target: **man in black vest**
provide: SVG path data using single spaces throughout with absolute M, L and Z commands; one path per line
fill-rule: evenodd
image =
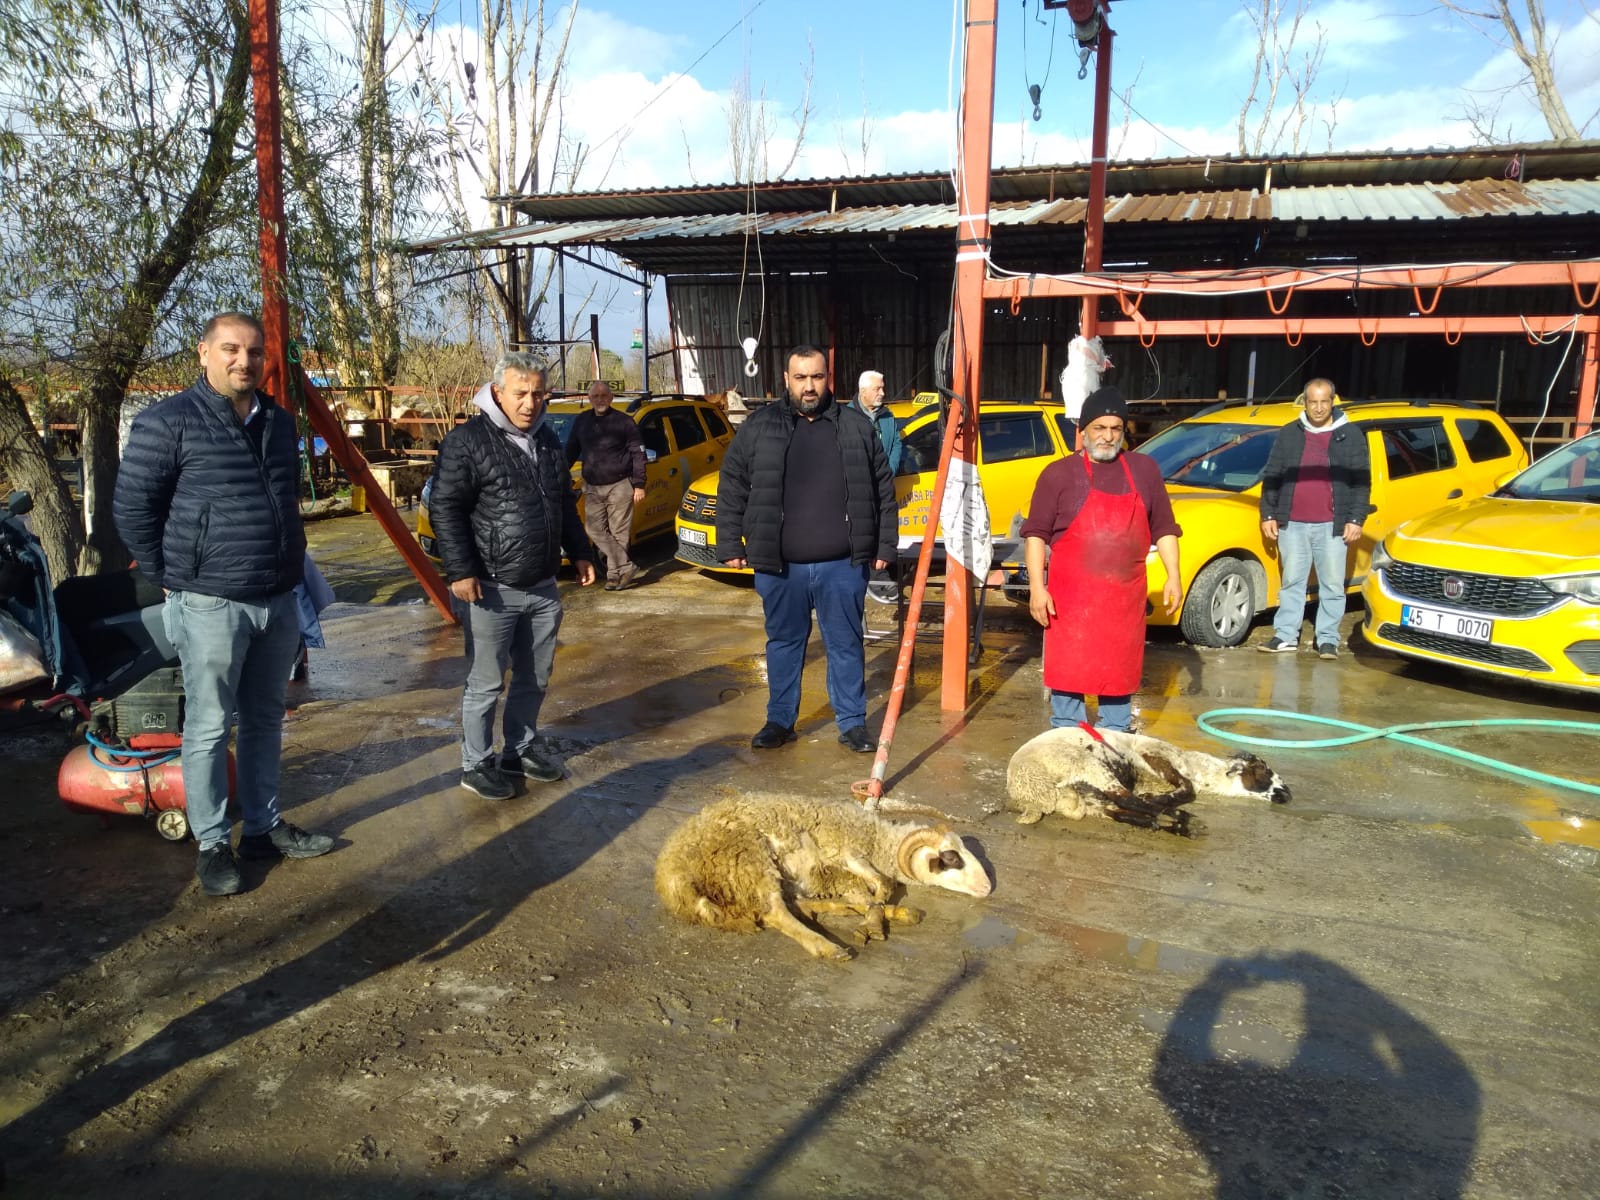
M 758 410 L 740 425 L 723 463 L 718 491 L 717 542 L 719 557 L 733 567 L 752 567 L 765 614 L 769 695 L 766 723 L 751 740 L 755 749 L 776 748 L 795 739 L 806 645 L 815 611 L 827 658 L 826 684 L 842 744 L 856 752 L 872 752 L 874 743 L 866 728 L 863 610 L 869 569 L 885 570 L 897 553 L 898 508 L 888 460 L 873 423 L 853 407 L 837 404 L 827 386 L 827 360 L 821 349 L 804 344 L 790 352 L 785 375 L 787 398 Z
M 243 879 L 231 847 L 227 814 L 229 726 L 237 723 L 237 799 L 244 820 L 238 855 L 248 859 L 309 858 L 332 850 L 333 838 L 301 829 L 280 817 L 278 788 L 287 685 L 301 640 L 294 588 L 304 578 L 305 538 L 298 507 L 298 444 L 294 416 L 258 389 L 264 374 L 265 339 L 260 321 L 246 314 L 228 311 L 208 321 L 197 349 L 202 375 L 194 386 L 143 411 L 132 425 L 115 488 L 114 517 L 119 533 L 145 575 L 166 589 L 163 621 L 180 655 L 186 699 L 182 759 L 187 817 L 199 847 L 197 877 L 205 894 L 222 897 L 243 891 Z

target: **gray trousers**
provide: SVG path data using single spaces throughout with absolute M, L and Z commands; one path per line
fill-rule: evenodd
M 562 611 L 556 581 L 552 578 L 526 590 L 480 579 L 483 596 L 479 602 L 464 606 L 463 620 L 468 671 L 462 707 L 462 770 L 469 770 L 494 757 L 495 709 L 504 690 L 503 745 L 506 751 L 520 753 L 530 748 L 536 736 L 539 712 L 550 681 Z
M 607 578 L 617 580 L 632 568 L 627 549 L 630 537 L 634 505 L 631 479 L 624 479 L 608 485 L 584 484 L 585 528 L 595 547 L 605 559 Z

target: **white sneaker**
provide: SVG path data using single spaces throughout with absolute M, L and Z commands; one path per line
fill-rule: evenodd
M 900 593 L 898 584 L 888 581 L 872 581 L 867 585 L 867 595 L 876 602 L 888 605 L 893 605 L 898 603 Z

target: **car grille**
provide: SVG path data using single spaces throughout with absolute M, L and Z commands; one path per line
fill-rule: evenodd
M 1385 623 L 1378 629 L 1378 636 L 1394 643 L 1454 658 L 1475 661 L 1516 670 L 1549 671 L 1550 666 L 1537 656 L 1523 649 L 1475 642 L 1408 627 Z
M 1588 640 L 1571 644 L 1566 650 L 1567 657 L 1582 671 L 1591 675 L 1600 675 L 1600 641 Z
M 687 491 L 684 495 L 679 509 L 685 517 L 709 522 L 715 519 L 716 511 L 716 496 Z
M 680 538 L 677 548 L 676 556 L 679 560 L 691 563 L 695 565 L 715 568 L 725 566 L 716 556 L 715 546 L 702 547 L 683 542 Z
M 1511 617 L 1532 616 L 1552 608 L 1563 599 L 1538 580 L 1509 578 L 1441 570 L 1396 560 L 1382 570 L 1383 581 L 1391 594 L 1425 603 L 1444 604 L 1455 610 Z M 1443 588 L 1446 577 L 1459 580 L 1464 590 L 1458 597 L 1447 597 Z

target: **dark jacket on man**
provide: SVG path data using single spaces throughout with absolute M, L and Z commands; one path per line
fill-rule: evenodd
M 568 467 L 582 461 L 582 477 L 586 483 L 597 486 L 607 486 L 630 478 L 635 489 L 647 487 L 647 462 L 638 427 L 632 417 L 609 405 L 603 414 L 591 409 L 580 413 L 574 421 L 566 442 L 565 453 Z
M 754 412 L 739 426 L 722 465 L 717 501 L 717 555 L 722 561 L 745 556 L 754 570 L 777 574 L 785 567 L 781 551 L 784 511 L 783 500 L 787 455 L 797 422 L 803 420 L 786 397 Z M 874 426 L 859 410 L 836 403 L 830 396 L 815 420 L 834 422 L 845 487 L 844 506 L 850 558 L 855 565 L 897 558 L 898 506 L 886 456 Z
M 1370 514 L 1370 459 L 1366 430 L 1350 422 L 1335 408 L 1334 427 L 1325 436 L 1329 437 L 1329 462 L 1333 507 L 1333 524 L 1336 531 L 1346 524 L 1362 524 Z M 1288 523 L 1293 506 L 1293 493 L 1304 452 L 1307 433 L 1303 420 L 1297 419 L 1280 429 L 1264 468 L 1259 508 L 1262 520 L 1276 520 L 1280 526 Z
M 119 534 L 145 575 L 165 588 L 239 600 L 259 600 L 292 590 L 303 578 L 306 543 L 298 506 L 299 456 L 294 417 L 263 393 L 257 393 L 258 409 L 247 424 L 239 419 L 232 404 L 202 377 L 195 385 L 146 409 L 133 422 L 121 463 L 113 500 L 113 515 Z
M 525 435 L 510 425 L 483 390 L 478 401 L 481 412 L 449 433 L 441 443 L 429 510 L 447 582 L 477 577 L 525 590 L 556 576 L 564 549 L 572 561 L 592 559 L 592 552 L 578 516 L 576 498 L 561 442 L 542 419 Z

